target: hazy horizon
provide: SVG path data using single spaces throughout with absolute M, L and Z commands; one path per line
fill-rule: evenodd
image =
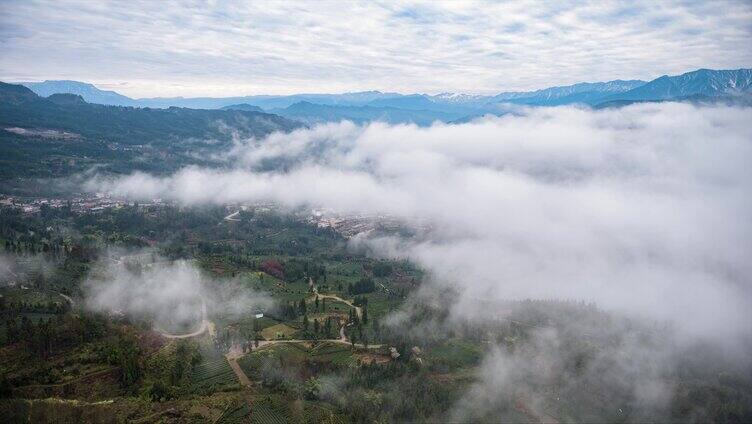
M 463 91 L 450 92 L 444 91 L 430 92 L 408 91 L 398 91 L 374 88 L 357 91 L 331 92 L 322 91 L 312 92 L 270 93 L 238 93 L 219 96 L 174 96 L 174 98 L 198 98 L 202 97 L 221 98 L 249 97 L 254 96 L 268 96 L 272 97 L 277 96 L 302 95 L 335 95 L 356 94 L 374 92 L 385 94 L 412 95 L 423 95 L 434 96 L 444 94 L 451 94 L 474 95 L 482 96 L 486 95 L 490 96 L 507 92 L 515 92 L 515 90 L 508 90 L 501 88 L 498 90 L 482 94 Z M 89 81 L 73 79 L 43 79 L 41 80 L 33 80 L 2 81 L 7 83 L 16 84 L 38 83 L 49 82 L 68 82 L 90 84 L 100 90 L 107 91 L 112 91 L 125 96 L 125 94 L 115 89 L 106 88 L 99 84 Z M 617 78 L 606 81 L 597 80 L 579 81 L 569 84 L 555 85 L 557 84 L 547 85 L 519 92 L 532 92 L 549 88 L 558 87 L 565 87 L 585 83 L 585 84 L 604 83 L 616 81 L 638 81 L 647 82 L 668 74 L 665 73 L 648 79 L 643 80 L 624 78 Z M 135 100 L 144 99 L 171 98 L 171 96 L 148 96 L 136 97 L 127 96 Z M 736 69 L 712 69 L 722 71 L 732 71 L 737 70 L 752 69 L 752 65 Z M 680 75 L 709 68 L 698 68 L 681 72 L 676 75 Z

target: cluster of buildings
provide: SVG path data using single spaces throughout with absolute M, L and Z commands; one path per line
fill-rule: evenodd
M 359 234 L 367 233 L 377 230 L 387 232 L 398 231 L 409 226 L 414 231 L 429 230 L 428 223 L 414 222 L 407 223 L 403 220 L 384 214 L 339 214 L 332 210 L 324 209 L 314 209 L 309 211 L 299 212 L 295 214 L 302 220 L 320 228 L 330 228 L 349 238 Z M 7 206 L 20 208 L 26 214 L 34 214 L 39 212 L 45 205 L 51 208 L 70 207 L 71 211 L 75 213 L 95 212 L 107 209 L 117 209 L 133 203 L 121 198 L 117 198 L 105 193 L 88 194 L 69 198 L 34 198 L 15 196 L 0 195 L 0 207 Z M 252 205 L 230 205 L 226 207 L 229 214 L 224 219 L 230 221 L 237 221 L 241 211 L 251 210 L 255 213 L 268 213 L 282 209 L 277 205 L 270 202 L 260 202 Z M 146 208 L 168 206 L 174 204 L 160 199 L 138 202 L 139 206 Z
M 424 231 L 430 228 L 426 222 L 417 221 L 408 223 L 401 219 L 385 214 L 358 214 L 342 215 L 330 210 L 314 209 L 307 218 L 307 222 L 322 228 L 331 228 L 344 236 L 349 238 L 359 234 L 369 233 L 375 230 L 386 232 L 395 232 L 408 227 L 415 231 Z
M 26 214 L 34 214 L 39 212 L 44 205 L 54 208 L 70 207 L 73 212 L 77 213 L 94 212 L 112 208 L 119 208 L 132 203 L 123 199 L 115 198 L 107 194 L 99 193 L 94 194 L 68 198 L 32 198 L 13 196 L 0 195 L 0 206 L 7 206 L 20 208 Z M 148 206 L 162 206 L 168 204 L 160 199 L 154 199 L 146 202 L 140 202 L 141 205 Z

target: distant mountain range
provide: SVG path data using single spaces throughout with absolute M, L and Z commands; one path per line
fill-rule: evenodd
M 107 105 L 132 106 L 138 106 L 137 101 L 113 91 L 101 90 L 91 84 L 82 82 L 66 80 L 61 80 L 57 81 L 31 82 L 18 83 L 29 88 L 38 95 L 44 97 L 48 97 L 54 94 L 73 94 L 81 96 L 86 102 Z
M 171 107 L 166 109 L 158 109 L 114 106 L 88 103 L 81 94 L 57 93 L 42 98 L 24 86 L 0 82 L 0 128 L 14 127 L 29 128 L 49 128 L 77 134 L 85 138 L 128 144 L 143 144 L 153 142 L 171 143 L 177 140 L 194 139 L 232 140 L 232 131 L 247 137 L 260 137 L 275 131 L 297 128 L 300 124 L 276 115 L 252 110 L 209 110 Z
M 246 104 L 248 103 L 244 103 L 240 104 L 237 104 L 225 106 L 220 108 L 220 109 L 225 110 L 238 110 L 247 111 L 260 112 L 264 112 L 264 110 L 257 106 Z
M 290 131 L 307 124 L 348 120 L 359 124 L 376 121 L 394 124 L 409 123 L 425 126 L 434 122 L 463 123 L 487 114 L 500 115 L 519 108 L 579 104 L 595 108 L 616 107 L 638 102 L 674 101 L 727 102 L 752 106 L 752 69 L 721 71 L 702 69 L 676 76 L 664 76 L 648 82 L 619 80 L 599 83 L 582 83 L 527 92 L 505 92 L 490 96 L 445 93 L 437 95 L 385 93 L 375 91 L 339 94 L 303 94 L 284 96 L 252 96 L 225 98 L 132 99 L 112 91 L 101 90 L 90 84 L 68 81 L 50 81 L 20 85 L 0 83 L 0 186 L 18 177 L 57 177 L 99 169 L 112 173 L 127 173 L 136 170 L 153 173 L 172 172 L 187 165 L 213 166 L 218 149 L 232 145 L 238 137 L 261 138 L 274 131 Z
M 358 124 L 374 121 L 386 122 L 391 124 L 412 123 L 422 126 L 426 126 L 436 121 L 449 122 L 468 116 L 468 111 L 450 111 L 419 109 L 410 109 L 397 107 L 364 105 L 360 106 L 346 105 L 326 105 L 316 104 L 306 101 L 301 101 L 285 108 L 271 109 L 269 112 L 291 119 L 311 124 L 326 122 L 336 122 L 344 120 L 348 120 Z
M 511 92 L 498 94 L 491 99 L 491 102 L 509 102 L 517 104 L 544 106 L 552 106 L 581 103 L 584 104 L 592 104 L 610 95 L 623 93 L 646 84 L 646 81 L 636 80 L 613 80 L 615 81 L 592 83 L 580 83 L 568 86 L 556 87 L 552 87 L 530 92 Z
M 600 100 L 633 100 L 637 101 L 654 100 L 665 100 L 687 98 L 701 96 L 707 97 L 730 96 L 748 94 L 752 89 L 752 69 L 726 70 L 717 70 L 702 69 L 695 71 L 676 76 L 662 76 L 646 84 L 640 85 L 622 93 L 609 95 Z
M 227 110 L 209 110 L 171 107 L 163 109 L 115 106 L 87 103 L 80 94 L 56 93 L 42 98 L 25 86 L 0 82 L 0 188 L 19 178 L 54 178 L 97 169 L 113 173 L 128 173 L 138 170 L 151 173 L 173 172 L 187 165 L 213 166 L 216 152 L 227 148 L 239 137 L 261 138 L 273 132 L 294 130 L 302 124 L 276 115 L 240 107 Z
M 72 81 L 48 81 L 33 83 L 21 83 L 42 97 L 57 93 L 79 94 L 86 102 L 113 105 L 157 108 L 178 107 L 205 109 L 262 110 L 307 123 L 321 122 L 347 119 L 357 122 L 380 120 L 392 123 L 410 122 L 425 125 L 437 120 L 446 122 L 467 120 L 487 114 L 501 114 L 518 105 L 535 106 L 552 106 L 578 104 L 599 107 L 649 101 L 713 99 L 740 96 L 749 96 L 752 91 L 752 69 L 724 70 L 702 69 L 676 76 L 665 75 L 648 82 L 639 80 L 616 80 L 607 82 L 583 83 L 525 92 L 504 92 L 491 96 L 445 93 L 437 95 L 386 93 L 377 91 L 337 94 L 260 95 L 222 98 L 151 98 L 133 99 L 111 91 L 100 90 L 91 84 Z

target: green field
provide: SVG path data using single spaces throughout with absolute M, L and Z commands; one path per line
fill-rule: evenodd
M 320 342 L 308 351 L 311 360 L 321 362 L 330 362 L 338 366 L 345 366 L 355 363 L 350 345 L 341 343 L 329 342 Z
M 268 327 L 261 331 L 261 336 L 267 340 L 271 340 L 292 339 L 294 335 L 299 331 L 294 328 L 281 323 Z
M 238 400 L 227 406 L 220 417 L 214 422 L 218 424 L 239 424 L 248 422 L 248 416 L 251 411 L 247 403 L 242 400 Z
M 224 357 L 221 358 L 203 362 L 194 367 L 193 371 L 190 377 L 191 390 L 195 392 L 204 390 L 225 388 L 238 383 L 236 376 Z
M 291 422 L 290 417 L 289 405 L 287 400 L 281 399 L 277 396 L 260 395 L 258 396 L 254 396 L 253 412 L 251 418 L 251 423 L 266 424 L 283 424 Z
M 430 362 L 433 367 L 442 370 L 455 370 L 478 365 L 484 353 L 482 347 L 471 342 L 459 339 L 451 339 L 431 347 L 426 353 L 426 357 Z

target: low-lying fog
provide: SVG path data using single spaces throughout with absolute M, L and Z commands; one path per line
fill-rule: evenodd
M 600 307 L 644 318 L 670 321 L 686 335 L 725 339 L 752 334 L 751 312 L 752 238 L 752 109 L 723 106 L 698 106 L 665 102 L 598 111 L 568 107 L 522 110 L 515 114 L 458 125 L 437 124 L 426 129 L 408 125 L 392 126 L 376 123 L 362 127 L 347 123 L 322 125 L 286 134 L 276 133 L 263 140 L 240 140 L 232 150 L 221 155 L 229 167 L 221 170 L 190 167 L 165 178 L 138 173 L 114 180 L 96 179 L 87 182 L 90 189 L 137 198 L 169 198 L 191 204 L 274 201 L 290 207 L 321 206 L 341 212 L 383 212 L 409 221 L 415 217 L 430 221 L 432 230 L 419 240 L 365 237 L 352 241 L 381 255 L 409 257 L 431 272 L 433 284 L 458 286 L 460 295 L 451 312 L 460 315 L 477 315 L 476 300 L 533 298 L 595 301 Z
M 138 319 L 146 319 L 152 322 L 157 330 L 174 334 L 184 334 L 200 329 L 207 310 L 211 312 L 220 312 L 226 316 L 237 316 L 260 307 L 269 308 L 273 303 L 267 295 L 240 286 L 236 280 L 214 281 L 202 273 L 193 262 L 184 260 L 170 261 L 145 251 L 109 253 L 102 257 L 84 282 L 86 306 L 93 310 L 107 311 Z
M 227 165 L 222 169 L 187 168 L 165 178 L 138 173 L 117 179 L 95 178 L 86 183 L 89 189 L 137 199 L 166 198 L 192 205 L 272 201 L 288 207 L 322 207 L 341 213 L 382 213 L 429 228 L 410 238 L 372 234 L 355 236 L 350 246 L 375 255 L 410 258 L 429 272 L 428 279 L 404 308 L 384 321 L 411 334 L 440 335 L 471 322 L 481 326 L 498 313 L 492 305 L 507 299 L 557 299 L 593 302 L 613 315 L 570 316 L 559 313 L 556 325 L 531 331 L 529 340 L 512 350 L 491 345 L 467 394 L 451 408 L 449 418 L 458 421 L 497 419 L 521 393 L 532 406 L 555 399 L 576 404 L 583 393 L 606 393 L 619 404 L 604 404 L 589 413 L 593 420 L 620 419 L 628 414 L 632 421 L 659 421 L 668 418 L 680 371 L 689 363 L 691 376 L 716 376 L 729 367 L 748 375 L 752 328 L 752 112 L 750 108 L 662 103 L 596 111 L 569 107 L 521 110 L 516 114 L 458 125 L 409 126 L 330 124 L 255 140 L 239 140 L 232 150 L 216 156 Z M 412 313 L 411 305 L 429 298 L 451 310 L 447 321 L 400 325 Z M 582 352 L 589 352 L 588 364 L 574 373 L 570 364 L 579 363 Z M 704 404 L 692 403 L 693 416 L 702 422 Z M 348 393 L 332 389 L 335 397 L 347 400 Z M 536 307 L 559 308 L 544 302 Z

